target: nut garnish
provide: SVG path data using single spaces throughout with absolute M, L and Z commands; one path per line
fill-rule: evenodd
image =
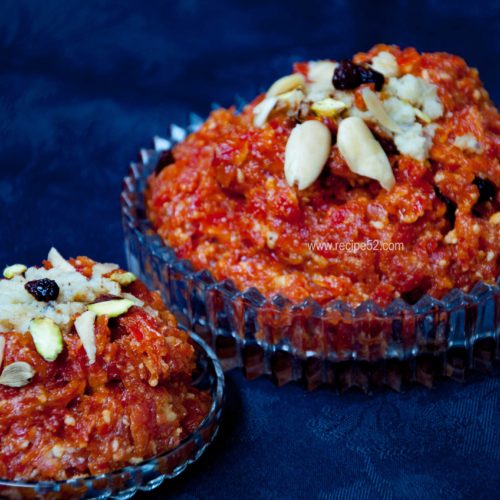
M 22 387 L 28 384 L 31 380 L 35 373 L 35 371 L 28 363 L 24 362 L 15 362 L 5 367 L 5 368 L 0 376 L 0 384 L 11 387 Z
M 4 278 L 8 279 L 12 279 L 13 277 L 17 275 L 21 275 L 25 273 L 27 269 L 26 265 L 20 264 L 15 264 L 8 266 L 4 269 L 3 274 Z
M 277 96 L 301 87 L 305 85 L 305 79 L 303 75 L 299 73 L 294 73 L 280 78 L 274 82 L 268 90 L 266 94 L 266 98 Z
M 127 312 L 134 304 L 134 302 L 128 299 L 112 299 L 114 300 L 109 300 L 95 303 L 88 305 L 88 310 L 93 312 L 98 316 L 105 315 L 111 318 L 119 316 Z
M 311 106 L 311 110 L 316 114 L 320 116 L 331 117 L 337 115 L 347 108 L 347 106 L 344 102 L 331 98 L 326 98 L 319 101 L 314 102 Z
M 95 331 L 94 327 L 96 315 L 95 313 L 89 310 L 80 315 L 75 321 L 74 325 L 89 360 L 89 364 L 93 364 L 95 362 L 96 350 L 96 346 Z
M 136 281 L 137 277 L 131 272 L 125 272 L 115 271 L 108 277 L 112 280 L 116 282 L 122 286 L 127 286 L 131 284 L 132 282 Z
M 319 176 L 329 156 L 331 147 L 331 134 L 328 128 L 321 122 L 314 120 L 310 120 L 295 126 L 288 139 L 285 151 L 285 175 L 288 185 L 292 186 L 297 183 L 299 191 L 305 189 L 314 183 Z
M 364 101 L 367 107 L 368 111 L 370 111 L 374 117 L 382 126 L 391 131 L 396 133 L 401 131 L 401 129 L 397 123 L 389 116 L 377 94 L 367 87 L 362 89 L 361 93 Z
M 340 152 L 351 171 L 378 181 L 384 189 L 389 190 L 395 185 L 395 179 L 389 161 L 384 151 L 363 120 L 357 117 L 349 117 L 341 122 L 338 129 L 337 140 L 337 144 Z
M 0 336 L 0 368 L 1 368 L 3 361 L 5 349 L 5 345 L 6 343 L 5 338 L 4 336 Z
M 58 325 L 50 318 L 37 318 L 30 321 L 29 330 L 33 339 L 37 351 L 47 362 L 55 361 L 63 349 L 63 340 L 61 331 Z
M 262 127 L 266 122 L 268 117 L 274 108 L 278 100 L 277 97 L 270 97 L 266 98 L 257 105 L 255 107 L 253 110 L 254 116 L 253 122 L 254 126 L 258 127 Z

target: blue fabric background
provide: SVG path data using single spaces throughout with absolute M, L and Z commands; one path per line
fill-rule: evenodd
M 163 1 L 119 2 L 55 0 L 0 1 L 0 263 L 38 263 L 53 244 L 65 255 L 87 254 L 97 259 L 124 262 L 119 204 L 120 185 L 129 162 L 154 134 L 164 134 L 169 122 L 184 123 L 190 110 L 205 116 L 213 101 L 229 106 L 237 93 L 246 99 L 289 70 L 292 61 L 310 58 L 346 57 L 379 41 L 418 46 L 420 50 L 444 50 L 462 55 L 472 65 L 477 67 L 494 100 L 500 104 L 499 43 L 500 5 L 496 0 L 464 2 L 431 0 L 410 2 L 329 1 L 245 2 L 188 0 L 176 2 Z M 435 391 L 417 387 L 404 394 L 385 392 L 369 396 L 351 392 L 340 396 L 323 389 L 310 394 L 293 385 L 277 390 L 267 379 L 247 383 L 239 373 L 228 373 L 229 392 L 224 426 L 216 443 L 196 465 L 158 491 L 140 498 L 163 498 L 169 493 L 179 498 L 342 498 L 357 499 L 422 498 L 500 498 L 499 378 L 484 379 L 470 384 L 441 383 Z

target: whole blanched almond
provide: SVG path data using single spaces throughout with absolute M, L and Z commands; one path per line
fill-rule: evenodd
M 339 125 L 337 137 L 337 144 L 340 152 L 351 171 L 378 181 L 384 189 L 389 190 L 395 185 L 395 179 L 389 161 L 384 151 L 367 126 L 361 118 L 357 117 L 349 117 L 342 121 Z
M 304 86 L 305 82 L 305 79 L 303 75 L 299 73 L 292 73 L 294 74 L 287 75 L 275 81 L 268 90 L 265 97 L 270 97 L 277 96 L 298 88 Z
M 328 128 L 321 122 L 314 120 L 309 120 L 301 124 L 295 126 L 288 139 L 285 151 L 285 178 L 290 186 L 297 184 L 300 191 L 312 185 L 319 176 L 330 154 L 331 146 L 331 134 Z

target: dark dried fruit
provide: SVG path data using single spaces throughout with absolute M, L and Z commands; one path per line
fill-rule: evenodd
M 496 192 L 496 187 L 494 183 L 489 180 L 480 177 L 476 177 L 473 182 L 478 188 L 479 192 L 479 196 L 478 203 L 486 202 L 487 201 L 491 201 L 495 198 Z
M 359 70 L 362 83 L 375 83 L 375 90 L 379 91 L 382 89 L 385 80 L 384 75 L 372 69 L 359 66 Z
M 457 206 L 454 202 L 442 194 L 439 189 L 436 187 L 434 187 L 435 193 L 439 200 L 441 200 L 446 206 L 446 212 L 445 217 L 449 222 L 451 227 L 454 227 L 455 219 L 455 214 Z
M 59 294 L 59 287 L 55 281 L 50 279 L 45 278 L 43 279 L 30 281 L 25 284 L 25 288 L 37 301 L 46 302 L 53 300 L 56 300 Z
M 171 149 L 167 149 L 169 150 L 166 150 L 161 153 L 155 168 L 155 172 L 157 176 L 165 167 L 175 162 L 175 159 L 173 153 Z
M 380 91 L 382 88 L 385 80 L 382 74 L 370 68 L 367 68 L 356 64 L 350 60 L 342 60 L 336 68 L 333 75 L 332 82 L 335 88 L 341 90 L 351 90 L 355 89 L 364 83 L 375 83 L 375 90 Z

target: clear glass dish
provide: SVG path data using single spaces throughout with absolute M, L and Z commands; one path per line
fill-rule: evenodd
M 126 253 L 130 270 L 140 276 L 150 287 L 160 290 L 164 299 L 184 327 L 197 332 L 213 346 L 225 370 L 241 366 L 249 379 L 267 373 L 279 385 L 292 381 L 302 381 L 309 389 L 325 383 L 341 390 L 354 386 L 366 390 L 386 385 L 398 390 L 415 381 L 431 387 L 435 379 L 443 376 L 463 380 L 477 371 L 491 372 L 500 356 L 500 278 L 495 285 L 477 283 L 469 294 L 455 289 L 440 301 L 426 294 L 413 306 L 398 298 L 384 309 L 369 300 L 354 308 L 343 302 L 334 301 L 323 307 L 310 299 L 296 305 L 279 295 L 270 300 L 262 296 L 257 289 L 238 290 L 230 279 L 218 282 L 207 270 L 196 271 L 188 260 L 178 260 L 173 249 L 164 244 L 152 228 L 146 213 L 143 193 L 149 176 L 161 160 L 161 152 L 170 148 L 199 126 L 201 119 L 195 116 L 186 130 L 173 124 L 169 139 L 154 138 L 154 148 L 141 150 L 139 161 L 132 163 L 129 174 L 124 180 L 121 201 Z
M 109 498 L 123 500 L 133 497 L 138 490 L 150 491 L 158 487 L 167 479 L 171 479 L 182 473 L 188 465 L 196 461 L 203 453 L 206 448 L 214 439 L 217 434 L 221 420 L 225 391 L 224 373 L 215 353 L 198 335 L 191 334 L 196 356 L 196 368 L 193 378 L 193 385 L 202 390 L 209 390 L 212 398 L 212 405 L 209 413 L 195 432 L 184 439 L 176 448 L 136 465 L 126 467 L 120 470 L 101 475 L 60 481 L 37 482 L 0 480 L 0 498 L 13 499 L 33 498 L 42 499 L 105 499 Z

